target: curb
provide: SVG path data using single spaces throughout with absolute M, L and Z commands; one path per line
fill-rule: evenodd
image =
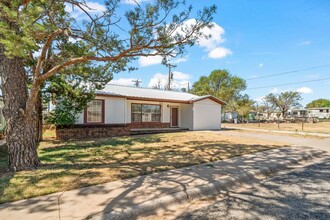
M 289 158 L 282 162 L 277 162 L 268 166 L 262 167 L 255 171 L 244 171 L 241 173 L 234 176 L 230 176 L 224 179 L 216 181 L 200 186 L 188 189 L 186 191 L 182 191 L 144 202 L 136 206 L 128 207 L 121 211 L 113 211 L 105 213 L 99 213 L 95 215 L 86 217 L 86 219 L 101 220 L 107 219 L 116 220 L 120 220 L 133 219 L 141 215 L 147 214 L 160 208 L 164 208 L 170 205 L 177 203 L 181 203 L 186 201 L 203 197 L 208 197 L 216 195 L 220 193 L 220 191 L 227 190 L 234 187 L 247 183 L 259 176 L 268 176 L 274 174 L 278 172 L 287 169 L 291 165 L 296 164 L 300 162 L 307 161 L 313 158 L 321 155 L 327 153 L 327 152 L 319 150 L 312 150 L 305 154 L 294 159 Z

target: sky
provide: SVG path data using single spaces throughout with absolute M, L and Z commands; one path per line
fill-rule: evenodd
M 201 40 L 199 44 L 187 49 L 186 54 L 171 61 L 178 66 L 173 71 L 174 80 L 173 85 L 177 88 L 190 86 L 202 76 L 207 76 L 215 69 L 226 69 L 232 74 L 245 79 L 247 83 L 247 90 L 243 91 L 260 104 L 262 97 L 272 92 L 277 93 L 291 90 L 301 92 L 303 99 L 301 103 L 303 106 L 313 100 L 320 98 L 330 98 L 330 0 L 324 0 L 234 0 L 187 0 L 187 4 L 191 4 L 195 10 L 214 4 L 218 7 L 214 20 L 214 27 L 203 31 L 212 34 L 211 40 Z M 151 87 L 159 82 L 166 84 L 168 68 L 161 64 L 161 57 L 143 57 L 131 64 L 139 69 L 131 72 L 123 72 L 115 75 L 112 84 L 133 85 L 132 80 L 139 79 L 142 87 Z M 88 5 L 98 10 L 104 10 L 103 0 L 87 0 Z M 122 0 L 118 13 L 123 13 L 127 9 L 134 6 L 134 2 L 130 0 Z M 142 5 L 151 0 L 137 0 Z M 119 31 L 118 34 L 124 34 Z

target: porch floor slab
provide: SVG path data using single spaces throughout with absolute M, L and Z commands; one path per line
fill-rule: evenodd
M 138 134 L 144 134 L 159 133 L 174 132 L 187 131 L 190 129 L 188 128 L 178 127 L 175 127 L 171 128 L 144 128 L 130 129 L 131 135 Z

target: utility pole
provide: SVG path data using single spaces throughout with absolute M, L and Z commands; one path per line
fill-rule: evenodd
M 137 79 L 136 80 L 132 80 L 132 82 L 134 82 L 135 87 L 139 87 L 141 82 L 143 82 L 141 80 Z
M 173 79 L 173 73 L 171 72 L 171 68 L 175 68 L 176 66 L 177 65 L 173 65 L 169 63 L 168 65 L 167 63 L 168 69 L 168 90 L 171 90 L 171 86 L 170 88 L 171 83 L 171 79 Z
M 188 90 L 187 90 L 189 94 L 190 89 L 190 85 L 188 81 Z

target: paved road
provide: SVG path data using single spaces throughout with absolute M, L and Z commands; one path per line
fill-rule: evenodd
M 175 216 L 175 219 L 183 220 L 222 219 L 325 219 L 330 219 L 330 158 L 326 158 L 323 162 L 305 167 L 265 181 L 239 193 L 234 192 L 230 192 L 223 199 L 213 200 L 209 201 L 209 204 L 200 209 L 190 210 L 189 206 L 185 207 L 189 210 Z

